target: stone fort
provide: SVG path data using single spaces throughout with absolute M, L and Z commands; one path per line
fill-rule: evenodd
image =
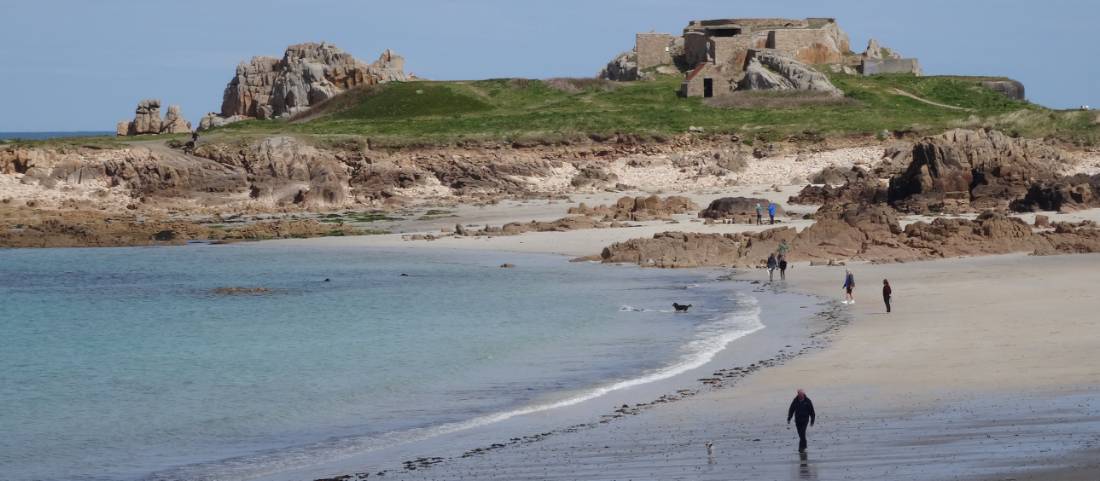
M 829 64 L 867 75 L 879 73 L 921 73 L 916 59 L 905 59 L 888 49 L 882 49 L 874 42 L 874 52 L 859 54 L 852 53 L 849 38 L 833 18 L 786 19 L 782 18 L 734 18 L 730 19 L 692 20 L 684 29 L 681 36 L 665 33 L 640 33 L 636 35 L 635 53 L 638 72 L 673 67 L 687 74 L 682 91 L 685 96 L 710 96 L 719 95 L 727 90 L 720 85 L 744 71 L 755 51 L 769 50 L 809 65 Z

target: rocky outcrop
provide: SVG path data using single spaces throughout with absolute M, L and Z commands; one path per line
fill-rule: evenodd
M 362 234 L 359 230 L 348 226 L 320 223 L 315 220 L 277 219 L 229 225 L 211 226 L 185 219 L 129 213 L 112 215 L 95 210 L 63 211 L 49 211 L 33 209 L 24 209 L 14 212 L 6 212 L 0 206 L 0 216 L 7 224 L 19 226 L 15 228 L 0 228 L 0 247 L 103 247 L 172 244 L 182 244 L 194 240 L 226 242 Z
M 843 92 L 834 86 L 824 74 L 798 61 L 774 51 L 760 50 L 753 53 L 745 69 L 744 76 L 738 84 L 738 90 L 761 90 L 788 91 L 792 90 L 816 92 L 838 97 L 843 96 Z
M 152 99 L 147 99 L 139 102 L 135 112 L 135 116 L 130 126 L 128 135 L 159 134 L 161 129 L 160 100 Z
M 1001 79 L 999 80 L 985 80 L 981 81 L 981 85 L 1004 95 L 1008 98 L 1021 101 L 1026 100 L 1025 86 L 1021 82 L 1010 79 Z
M 731 197 L 723 197 L 713 201 L 697 215 L 701 218 L 716 220 L 732 220 L 736 222 L 753 223 L 756 218 L 756 206 L 761 207 L 763 216 L 768 216 L 769 200 L 761 198 Z M 782 207 L 777 205 L 777 216 L 782 215 L 783 211 Z
M 304 43 L 288 47 L 281 59 L 270 57 L 253 57 L 249 62 L 240 64 L 234 77 L 225 89 L 220 115 L 223 120 L 205 120 L 201 125 L 213 126 L 236 119 L 249 118 L 266 119 L 294 115 L 351 88 L 407 79 L 404 69 L 404 59 L 389 50 L 384 51 L 377 61 L 369 65 L 328 43 Z
M 987 212 L 972 220 L 957 218 L 938 218 L 931 222 L 915 222 L 901 229 L 895 211 L 883 205 L 848 204 L 829 206 L 818 213 L 816 223 L 798 233 L 792 228 L 771 229 L 760 233 L 728 234 L 698 234 L 675 232 L 660 233 L 649 239 L 633 239 L 606 247 L 599 256 L 603 262 L 630 263 L 653 267 L 758 266 L 785 241 L 790 248 L 788 258 L 797 261 L 827 261 L 837 259 L 850 259 L 880 262 L 892 262 L 950 257 L 1029 252 L 1040 254 L 1100 252 L 1100 229 L 1088 221 L 1078 224 L 1056 224 L 1054 231 L 1035 232 L 1023 221 L 999 213 Z
M 865 59 L 883 60 L 884 59 L 902 59 L 903 57 L 900 53 L 883 46 L 875 39 L 871 37 L 865 50 L 861 55 Z
M 116 136 L 126 136 L 156 134 L 171 134 L 191 132 L 191 124 L 184 118 L 178 105 L 169 106 L 168 111 L 164 119 L 161 118 L 160 111 L 161 101 L 156 99 L 147 99 L 139 102 L 135 112 L 134 120 L 119 122 L 116 126 Z
M 939 212 L 962 212 L 988 209 L 1003 210 L 1013 201 L 1024 196 L 1034 182 L 1054 180 L 1061 165 L 1067 161 L 1059 149 L 1038 141 L 1012 138 L 996 131 L 953 130 L 941 135 L 925 138 L 913 146 L 909 165 L 904 172 L 890 179 L 889 202 L 898 209 L 916 213 Z
M 161 133 L 177 134 L 180 133 L 189 133 L 192 131 L 190 122 L 185 119 L 182 115 L 180 106 L 176 105 L 170 105 L 161 126 Z
M 601 205 L 596 207 L 590 207 L 582 203 L 577 207 L 571 208 L 567 212 L 572 215 L 581 215 L 600 218 L 606 221 L 644 221 L 669 219 L 672 215 L 692 212 L 698 209 L 697 205 L 688 198 L 680 196 L 670 196 L 663 199 L 655 195 L 647 197 L 622 197 L 612 206 Z
M 620 54 L 610 61 L 598 75 L 598 78 L 615 81 L 634 81 L 642 79 L 638 68 L 636 52 L 628 51 Z
M 1089 176 L 1085 174 L 1078 174 L 1051 181 L 1042 181 L 1032 184 L 1024 197 L 1013 202 L 1011 208 L 1016 211 L 1034 211 L 1038 210 L 1067 212 L 1091 208 L 1100 206 L 1100 174 Z
M 868 204 L 885 203 L 887 199 L 887 188 L 876 176 L 857 166 L 847 170 L 831 168 L 825 170 L 813 177 L 811 181 L 822 185 L 807 185 L 796 195 L 789 198 L 791 204 L 813 204 L 817 205 L 835 203 L 864 203 Z

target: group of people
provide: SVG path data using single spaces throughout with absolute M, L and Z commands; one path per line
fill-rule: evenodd
M 770 220 L 769 224 L 775 224 L 775 218 L 777 211 L 778 205 L 773 202 L 768 204 L 767 210 Z M 763 223 L 762 219 L 764 208 L 760 203 L 756 203 L 755 206 L 757 225 L 762 225 Z
M 799 452 L 804 453 L 807 448 L 807 439 L 806 432 L 808 426 L 813 426 L 816 419 L 816 413 L 812 402 L 802 389 L 798 389 L 795 397 L 789 406 L 787 420 L 788 426 L 794 418 L 799 438 Z M 854 275 L 850 270 L 846 270 L 843 287 L 845 295 L 843 304 L 854 304 L 854 296 L 855 280 Z M 882 294 L 887 314 L 891 312 L 892 287 L 887 279 L 883 279 Z M 772 265 L 775 259 L 775 253 L 769 259 L 769 269 L 772 269 Z M 781 277 L 786 267 L 786 261 L 782 260 Z
M 767 267 L 769 271 L 769 281 L 774 281 L 774 273 L 777 268 L 780 272 L 781 280 L 785 280 L 785 273 L 788 267 L 787 254 L 789 251 L 789 246 L 785 240 L 780 242 L 776 252 L 771 253 L 767 261 Z
M 842 287 L 845 293 L 843 303 L 846 304 L 855 304 L 854 295 L 855 282 L 853 273 L 849 270 L 846 270 L 845 278 Z M 883 279 L 883 283 L 882 294 L 887 314 L 892 311 L 891 305 L 892 289 L 888 279 Z

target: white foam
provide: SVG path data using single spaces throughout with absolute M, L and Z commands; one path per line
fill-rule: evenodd
M 571 406 L 599 398 L 610 393 L 668 379 L 706 365 L 732 342 L 767 327 L 761 322 L 759 304 L 753 296 L 737 293 L 737 299 L 740 309 L 700 326 L 697 337 L 684 346 L 684 352 L 676 362 L 638 377 L 599 386 L 563 400 L 539 404 L 478 417 L 463 421 L 390 433 L 380 436 L 349 438 L 299 447 L 291 451 L 284 450 L 222 461 L 216 466 L 191 466 L 153 476 L 149 479 L 175 479 L 182 476 L 197 479 L 253 478 L 276 474 L 285 470 L 336 461 L 367 453 L 381 448 L 418 441 L 504 421 L 517 417 Z M 620 310 L 637 311 L 642 310 L 625 304 Z M 193 472 L 195 468 L 204 473 L 198 475 Z
M 686 351 L 677 362 L 651 372 L 639 377 L 616 382 L 595 388 L 569 398 L 553 402 L 534 405 L 425 429 L 431 432 L 424 436 L 408 440 L 413 441 L 496 423 L 520 416 L 571 406 L 597 398 L 613 392 L 668 379 L 703 366 L 709 362 L 732 342 L 767 327 L 760 320 L 760 309 L 757 301 L 754 297 L 738 294 L 738 304 L 747 309 L 726 316 L 701 327 L 703 336 L 688 343 L 685 347 Z

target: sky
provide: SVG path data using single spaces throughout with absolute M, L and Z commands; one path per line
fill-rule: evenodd
M 280 56 L 288 44 L 326 40 L 370 63 L 387 47 L 407 58 L 406 70 L 422 77 L 441 80 L 510 77 L 541 78 L 594 75 L 615 55 L 633 47 L 634 33 L 650 31 L 679 33 L 691 19 L 743 17 L 835 17 L 851 38 L 853 50 L 861 51 L 870 37 L 907 55 L 919 58 L 926 74 L 1004 75 L 1024 82 L 1029 100 L 1050 107 L 1100 106 L 1100 66 L 1096 50 L 1100 0 L 754 0 L 374 0 L 370 1 L 302 0 L 0 0 L 0 131 L 113 130 L 117 121 L 130 119 L 140 98 L 160 98 L 163 105 L 178 104 L 194 125 L 204 113 L 219 110 L 222 94 L 238 63 L 256 55 Z

